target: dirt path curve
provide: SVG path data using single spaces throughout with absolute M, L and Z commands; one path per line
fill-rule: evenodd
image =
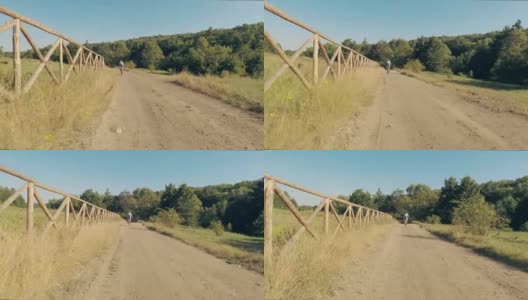
M 528 299 L 528 273 L 520 271 L 476 254 L 472 251 L 435 237 L 416 225 L 403 226 L 398 224 L 394 226 L 386 238 L 370 246 L 361 257 L 354 258 L 349 267 L 350 274 L 346 275 L 343 289 L 337 292 L 336 299 L 437 299 L 441 300 L 448 299 L 477 299 L 481 300 L 494 299 Z
M 248 113 L 217 100 L 181 87 L 172 82 L 169 77 L 151 74 L 140 74 L 133 72 L 127 72 L 121 79 L 114 93 L 112 101 L 102 118 L 102 122 L 96 130 L 91 142 L 91 149 L 101 149 L 105 150 L 118 149 L 229 149 L 263 149 L 263 119 L 256 115 Z
M 348 147 L 352 149 L 411 149 L 478 149 L 482 150 L 499 149 L 513 150 L 528 149 L 528 118 L 506 112 L 494 112 L 480 105 L 465 100 L 455 92 L 423 82 L 417 79 L 402 75 L 393 70 L 390 75 L 386 77 L 384 89 L 378 98 L 355 123 L 356 132 L 351 134 L 351 143 Z
M 263 299 L 263 276 L 230 264 L 197 249 L 172 238 L 156 233 L 147 229 L 141 224 L 134 223 L 122 230 L 121 241 L 111 262 L 108 272 L 95 289 L 96 291 L 87 297 L 94 299 L 161 299 Z

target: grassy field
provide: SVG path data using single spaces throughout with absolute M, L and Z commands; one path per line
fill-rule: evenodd
M 193 75 L 187 72 L 182 72 L 174 75 L 164 71 L 151 71 L 144 69 L 135 69 L 136 71 L 166 75 L 170 76 L 176 84 L 223 101 L 233 106 L 246 110 L 262 114 L 264 109 L 263 78 L 257 79 L 249 77 L 242 77 L 235 75 L 229 75 L 225 77 L 221 77 L 208 75 L 200 76 Z
M 512 112 L 526 116 L 528 116 L 528 86 L 522 86 L 474 79 L 466 77 L 460 76 L 429 72 L 423 72 L 417 73 L 403 70 L 402 73 L 429 83 L 459 92 L 464 94 L 467 99 L 478 103 L 492 110 L 500 112 Z
M 171 228 L 159 224 L 147 223 L 143 223 L 150 229 L 163 234 L 180 240 L 188 244 L 205 251 L 212 255 L 225 260 L 229 263 L 234 264 L 239 264 L 248 269 L 256 271 L 260 273 L 264 273 L 263 258 L 263 238 L 253 237 L 230 232 L 225 232 L 220 236 L 216 236 L 214 232 L 210 229 L 191 227 L 181 225 Z
M 360 112 L 361 108 L 371 103 L 382 85 L 384 76 L 382 68 L 365 68 L 360 71 L 348 73 L 339 80 L 327 80 L 319 87 L 312 91 L 307 90 L 293 72 L 286 70 L 265 94 L 265 149 L 334 149 L 341 138 L 339 131 Z M 277 55 L 265 53 L 265 80 L 270 79 L 282 65 L 282 61 Z M 301 57 L 295 62 L 308 81 L 312 83 L 312 60 L 307 57 Z M 320 64 L 320 77 L 322 75 L 326 66 L 323 60 Z
M 363 249 L 366 244 L 383 236 L 389 228 L 390 224 L 371 226 L 350 232 L 339 232 L 334 238 L 331 234 L 325 237 L 323 233 L 323 214 L 318 215 L 310 227 L 320 238 L 314 239 L 305 233 L 299 240 L 280 255 L 278 250 L 289 236 L 300 227 L 290 212 L 283 209 L 273 209 L 274 264 L 266 267 L 265 299 L 322 299 L 331 297 L 347 269 L 347 262 L 350 257 Z M 337 225 L 336 217 L 331 216 L 329 223 L 330 232 L 333 233 Z M 300 211 L 305 218 L 312 214 L 311 210 Z
M 85 137 L 90 134 L 91 127 L 106 108 L 110 100 L 110 93 L 119 76 L 117 71 L 109 69 L 95 72 L 87 71 L 77 75 L 72 73 L 68 82 L 63 85 L 55 85 L 44 69 L 30 91 L 21 99 L 10 103 L 6 100 L 0 99 L 0 149 L 75 149 L 84 148 L 83 143 Z M 0 60 L 8 63 L 0 65 L 0 85 L 6 89 L 12 90 L 12 59 L 0 58 Z M 37 67 L 40 61 L 31 59 L 22 59 L 23 83 L 27 82 L 32 73 Z M 48 64 L 57 77 L 60 78 L 58 63 L 50 62 Z M 65 65 L 66 70 L 69 65 Z
M 56 299 L 55 295 L 64 293 L 64 289 L 72 289 L 73 282 L 70 280 L 78 275 L 82 266 L 86 265 L 116 241 L 119 228 L 118 223 L 110 223 L 87 226 L 73 231 L 60 228 L 50 230 L 47 236 L 43 238 L 38 233 L 47 222 L 43 212 L 40 208 L 35 207 L 35 238 L 31 239 L 25 236 L 25 208 L 9 207 L 0 213 L 0 299 Z M 81 284 L 79 281 L 74 284 Z
M 462 245 L 470 248 L 477 252 L 521 268 L 528 271 L 528 232 L 499 231 L 495 230 L 491 232 L 488 236 L 481 237 L 462 233 L 454 225 L 432 224 L 419 224 L 423 227 L 433 233 Z

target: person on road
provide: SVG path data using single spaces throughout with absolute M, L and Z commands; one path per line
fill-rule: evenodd
M 388 61 L 387 59 L 386 66 L 387 70 L 387 74 L 389 74 L 391 67 L 391 63 L 390 58 Z
M 406 212 L 405 211 L 404 217 L 404 221 L 405 225 L 407 225 L 409 220 L 409 214 Z
M 132 220 L 132 214 L 129 210 L 128 215 L 128 223 L 130 224 Z
M 120 70 L 121 76 L 123 76 L 125 65 L 123 61 L 121 60 L 119 63 Z

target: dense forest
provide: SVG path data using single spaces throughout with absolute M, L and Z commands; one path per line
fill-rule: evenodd
M 259 77 L 263 76 L 264 64 L 263 58 L 264 40 L 264 26 L 262 22 L 255 24 L 246 24 L 230 29 L 209 29 L 201 32 L 170 35 L 151 36 L 113 42 L 91 43 L 86 42 L 85 46 L 105 57 L 105 62 L 111 66 L 117 66 L 122 59 L 129 68 L 136 67 L 163 70 L 174 72 L 186 71 L 198 75 L 208 74 L 217 75 L 227 72 L 243 76 Z M 29 50 L 21 55 L 25 58 L 38 58 L 33 50 Z M 67 45 L 72 57 L 78 48 L 72 45 Z M 58 50 L 51 59 L 58 62 Z M 46 54 L 51 45 L 40 50 Z
M 474 34 L 455 36 L 423 37 L 413 40 L 395 39 L 388 42 L 380 41 L 375 44 L 369 44 L 365 39 L 361 44 L 349 38 L 342 42 L 343 45 L 351 48 L 384 65 L 386 61 L 390 59 L 393 65 L 398 68 L 403 68 L 410 62 L 428 71 L 457 74 L 477 79 L 489 80 L 507 83 L 520 84 L 528 84 L 528 30 L 523 28 L 521 21 L 517 21 L 513 26 L 507 26 L 503 30 L 484 34 Z M 337 47 L 326 43 L 325 47 L 331 57 Z M 304 54 L 310 58 L 313 54 L 313 48 L 308 48 Z M 265 51 L 272 51 L 268 44 Z
M 444 224 L 453 224 L 453 212 L 459 207 L 468 203 L 477 204 L 473 207 L 483 207 L 494 211 L 494 226 L 498 228 L 511 228 L 518 231 L 528 231 L 528 176 L 514 180 L 508 180 L 492 181 L 480 184 L 470 177 L 465 177 L 459 180 L 452 177 L 445 180 L 442 188 L 438 190 L 423 184 L 412 184 L 404 190 L 398 189 L 387 195 L 379 189 L 374 195 L 361 189 L 356 190 L 348 196 L 339 197 L 351 202 L 390 213 L 396 218 L 400 220 L 406 211 L 413 220 L 426 221 L 437 219 Z M 338 205 L 336 209 L 343 213 L 346 208 Z M 282 207 L 281 201 L 276 198 L 275 202 L 277 206 Z
M 86 190 L 79 196 L 81 199 L 125 216 L 129 211 L 133 213 L 135 219 L 144 220 L 149 220 L 168 210 L 174 210 L 181 224 L 189 226 L 199 226 L 208 228 L 215 223 L 219 222 L 229 231 L 254 236 L 263 236 L 263 180 L 247 181 L 234 184 L 225 184 L 202 187 L 191 187 L 184 184 L 177 186 L 171 184 L 167 185 L 163 191 L 155 191 L 148 188 L 138 188 L 132 191 L 124 191 L 114 196 L 108 191 L 102 194 L 90 189 Z M 0 202 L 5 200 L 16 191 L 6 187 L 0 187 Z M 50 209 L 57 209 L 63 199 L 50 199 L 47 204 Z M 24 208 L 26 202 L 21 196 L 12 205 Z

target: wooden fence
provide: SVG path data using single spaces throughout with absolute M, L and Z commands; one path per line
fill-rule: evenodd
M 340 78 L 348 72 L 368 66 L 380 66 L 376 63 L 365 56 L 352 49 L 334 41 L 326 35 L 316 30 L 296 19 L 288 15 L 279 9 L 271 5 L 266 1 L 264 4 L 265 10 L 275 15 L 308 31 L 313 34 L 290 58 L 273 38 L 269 32 L 265 30 L 265 38 L 270 45 L 282 59 L 284 63 L 282 67 L 269 79 L 265 82 L 264 91 L 266 92 L 273 84 L 287 69 L 291 69 L 307 89 L 311 89 L 324 81 L 330 73 L 334 79 Z M 313 64 L 312 66 L 313 76 L 312 83 L 308 81 L 299 69 L 295 66 L 294 62 L 303 54 L 309 45 L 313 45 Z M 337 48 L 332 57 L 330 58 L 322 40 L 326 40 L 329 43 L 335 45 Z M 327 66 L 321 78 L 319 74 L 319 59 L 322 54 Z
M 285 249 L 299 239 L 299 237 L 306 231 L 312 238 L 318 238 L 318 233 L 310 227 L 321 211 L 324 211 L 323 216 L 323 234 L 328 235 L 330 231 L 329 224 L 329 219 L 334 216 L 337 221 L 337 226 L 333 231 L 334 236 L 340 230 L 345 232 L 354 229 L 363 227 L 375 222 L 386 221 L 392 220 L 392 216 L 388 214 L 366 207 L 320 193 L 276 177 L 269 175 L 265 175 L 264 200 L 264 253 L 266 262 L 271 262 L 273 254 L 273 237 L 272 230 L 273 222 L 272 218 L 275 195 L 279 197 L 300 224 L 302 225 L 287 242 L 283 249 Z M 285 193 L 280 189 L 279 184 L 284 185 L 309 194 L 319 197 L 323 199 L 318 205 L 309 217 L 305 219 Z M 341 216 L 333 203 L 339 203 L 346 206 L 345 211 Z
M 54 188 L 47 186 L 19 173 L 0 166 L 0 172 L 2 172 L 26 181 L 26 183 L 6 200 L 0 204 L 0 214 L 5 209 L 24 193 L 26 193 L 27 210 L 26 219 L 26 233 L 32 236 L 34 229 L 34 212 L 35 200 L 46 215 L 48 221 L 42 233 L 44 235 L 48 232 L 51 227 L 56 228 L 59 226 L 59 219 L 63 211 L 65 211 L 64 218 L 64 226 L 67 228 L 115 220 L 119 220 L 121 218 L 118 214 L 114 213 Z M 61 204 L 56 211 L 52 214 L 39 194 L 39 189 L 53 193 L 63 197 Z M 74 210 L 77 205 L 78 211 Z
M 31 88 L 39 76 L 41 72 L 45 69 L 55 84 L 61 84 L 69 80 L 72 71 L 76 73 L 87 70 L 95 70 L 102 69 L 105 65 L 105 61 L 104 57 L 100 55 L 56 31 L 45 26 L 29 18 L 10 10 L 3 6 L 0 6 L 0 13 L 13 18 L 0 26 L 0 32 L 6 30 L 12 29 L 13 76 L 14 76 L 12 92 L 0 87 L 0 95 L 11 100 L 27 93 Z M 23 35 L 39 59 L 40 63 L 27 82 L 22 83 L 22 66 L 21 59 L 20 38 L 21 34 Z M 27 30 L 25 25 L 30 25 L 57 37 L 57 39 L 46 54 L 44 56 Z M 59 64 L 59 73 L 58 78 L 47 64 L 56 50 L 58 50 Z M 70 53 L 66 43 L 75 45 L 78 49 L 74 56 Z M 66 71 L 64 57 L 66 57 L 69 66 Z

